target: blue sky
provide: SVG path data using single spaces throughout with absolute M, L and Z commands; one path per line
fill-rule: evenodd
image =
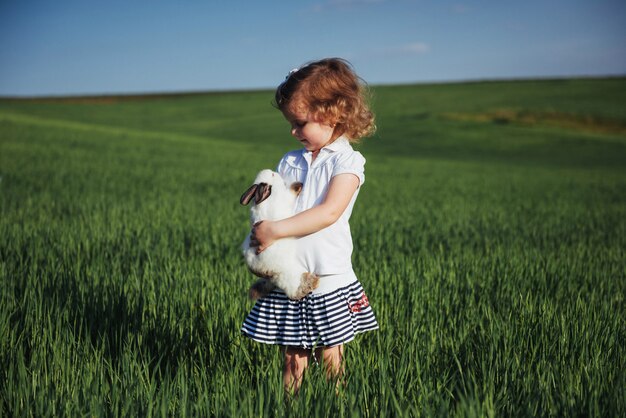
M 626 2 L 614 0 L 438 1 L 396 0 L 244 1 L 235 0 L 177 1 L 144 0 L 72 1 L 0 0 L 0 96 L 101 94 L 270 88 L 278 84 L 289 70 L 309 60 L 332 56 L 344 57 L 353 63 L 358 73 L 371 84 L 472 80 L 476 79 L 616 75 L 626 75 Z

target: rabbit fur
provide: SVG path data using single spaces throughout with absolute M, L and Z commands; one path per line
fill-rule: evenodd
M 258 255 L 256 247 L 250 247 L 250 235 L 248 235 L 242 245 L 243 254 L 247 265 L 251 272 L 260 278 L 250 289 L 249 294 L 251 299 L 255 299 L 265 296 L 276 287 L 282 289 L 289 298 L 295 300 L 301 299 L 317 287 L 319 282 L 319 277 L 313 273 L 305 272 L 305 268 L 297 262 L 295 253 L 297 242 L 295 238 L 284 238 L 276 241 Z M 240 203 L 245 206 L 253 199 L 253 203 L 250 209 L 252 225 L 264 220 L 275 221 L 290 217 L 294 214 L 295 201 L 302 187 L 302 183 L 294 183 L 288 188 L 280 174 L 268 169 L 259 172 L 252 186 L 241 196 Z

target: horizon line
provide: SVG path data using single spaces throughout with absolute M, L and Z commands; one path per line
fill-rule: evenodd
M 268 91 L 273 91 L 275 87 L 254 87 L 249 88 L 210 89 L 204 90 L 174 90 L 100 93 L 73 93 L 67 94 L 59 93 L 36 95 L 0 95 L 0 100 L 15 101 L 48 100 L 81 100 L 114 98 L 126 99 L 165 98 L 171 98 L 193 96 L 263 92 Z M 474 78 L 451 80 L 400 82 L 367 83 L 368 87 L 393 87 L 427 85 L 443 85 L 466 84 L 502 82 L 552 81 L 603 79 L 613 79 L 626 78 L 626 73 L 620 74 L 592 75 L 558 76 L 502 77 Z

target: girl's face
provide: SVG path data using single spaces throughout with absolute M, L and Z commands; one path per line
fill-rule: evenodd
M 291 125 L 291 133 L 302 145 L 307 151 L 311 151 L 316 156 L 319 150 L 336 139 L 333 135 L 334 131 L 334 126 L 315 119 L 311 114 L 305 111 L 300 111 L 293 113 L 285 114 L 285 117 Z

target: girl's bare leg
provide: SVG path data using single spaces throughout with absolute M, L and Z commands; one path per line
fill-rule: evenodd
M 299 347 L 284 347 L 282 348 L 284 359 L 283 380 L 285 392 L 290 393 L 297 394 L 301 384 L 304 373 L 309 363 L 309 358 L 311 354 L 310 350 Z
M 317 360 L 321 361 L 324 366 L 326 371 L 327 380 L 337 379 L 337 384 L 339 384 L 344 373 L 343 357 L 344 351 L 344 346 L 342 345 L 327 348 L 324 347 L 316 349 L 315 354 Z

